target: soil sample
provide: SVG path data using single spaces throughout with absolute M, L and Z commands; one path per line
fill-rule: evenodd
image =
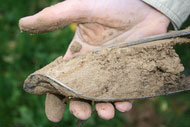
M 176 92 L 180 92 L 186 90 L 190 90 L 190 81 L 188 77 L 184 77 L 181 73 L 184 69 L 183 65 L 180 63 L 180 59 L 178 55 L 172 47 L 177 43 L 190 43 L 190 39 L 186 38 L 177 38 L 173 39 L 169 39 L 156 41 L 129 47 L 124 47 L 106 48 L 97 52 L 89 52 L 85 55 L 77 56 L 69 60 L 63 60 L 63 56 L 59 57 L 54 61 L 48 65 L 32 74 L 27 78 L 25 82 L 24 89 L 28 92 L 35 94 L 44 94 L 49 92 L 63 95 L 67 97 L 77 98 L 81 98 L 89 100 L 102 101 L 118 101 L 125 100 L 138 99 L 155 96 L 162 95 L 170 94 Z

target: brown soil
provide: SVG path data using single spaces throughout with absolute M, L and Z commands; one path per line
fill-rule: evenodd
M 127 99 L 141 98 L 149 96 L 166 94 L 178 90 L 190 89 L 190 84 L 182 82 L 183 75 L 182 77 L 180 73 L 184 70 L 184 68 L 180 61 L 179 57 L 176 53 L 173 47 L 176 43 L 181 43 L 190 42 L 190 40 L 186 38 L 177 39 L 170 39 L 158 41 L 153 42 L 130 47 L 116 48 L 107 48 L 98 52 L 91 52 L 86 54 L 82 56 L 78 56 L 72 59 L 65 61 L 62 56 L 58 58 L 54 61 L 40 70 L 37 71 L 33 74 L 41 74 L 47 76 L 52 77 L 62 83 L 83 95 L 87 97 L 92 98 L 91 100 L 112 98 Z M 68 91 L 64 87 L 57 85 L 53 83 L 39 83 L 40 78 L 39 77 L 36 82 L 31 75 L 25 82 L 29 87 L 34 86 L 34 82 L 39 86 L 29 92 L 36 94 L 47 93 L 45 92 L 50 91 L 51 88 L 54 93 L 56 88 L 59 92 L 59 93 L 65 96 L 80 97 L 81 99 L 81 96 Z M 53 85 L 51 86 L 50 88 L 49 84 Z M 55 88 L 53 90 L 52 86 Z
M 80 51 L 82 47 L 82 45 L 78 42 L 75 41 L 71 46 L 70 49 L 71 53 L 74 54 Z

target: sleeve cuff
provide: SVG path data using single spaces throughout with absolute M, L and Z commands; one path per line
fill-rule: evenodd
M 164 14 L 169 18 L 170 18 L 171 21 L 174 26 L 175 29 L 179 29 L 183 23 L 183 22 L 175 12 L 168 7 L 166 6 L 162 3 L 156 0 L 141 0 L 155 8 Z M 167 0 L 166 1 L 167 3 Z

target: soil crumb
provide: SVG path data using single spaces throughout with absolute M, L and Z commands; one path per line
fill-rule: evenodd
M 82 47 L 82 45 L 78 42 L 76 41 L 71 45 L 70 50 L 72 54 L 74 54 L 78 52 L 80 52 L 80 51 Z

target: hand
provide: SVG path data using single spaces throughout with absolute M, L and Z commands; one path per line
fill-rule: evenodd
M 57 29 L 62 28 L 72 23 L 77 23 L 77 29 L 74 37 L 69 47 L 64 59 L 69 59 L 77 55 L 81 54 L 99 47 L 103 45 L 122 42 L 122 41 L 139 39 L 147 36 L 159 34 L 167 32 L 167 28 L 170 22 L 168 18 L 160 12 L 144 3 L 140 0 L 68 0 L 47 8 L 36 14 L 32 16 L 27 17 L 20 20 L 19 24 L 22 31 L 26 31 L 32 33 L 37 33 L 48 32 L 53 31 Z M 46 113 L 48 117 L 51 121 L 57 122 L 61 120 L 65 107 L 61 99 L 54 95 L 48 94 L 46 98 Z M 70 100 L 70 110 L 73 115 L 80 119 L 84 120 L 88 119 L 91 115 L 91 106 L 89 103 L 77 100 Z M 110 103 L 97 103 L 95 107 L 99 116 L 104 119 L 110 119 L 114 117 L 114 106 Z M 125 101 L 127 102 L 115 102 L 114 104 L 117 110 L 121 112 L 129 111 L 132 107 L 132 103 Z M 76 45 L 76 43 L 82 47 L 78 50 L 72 50 L 72 46 Z

